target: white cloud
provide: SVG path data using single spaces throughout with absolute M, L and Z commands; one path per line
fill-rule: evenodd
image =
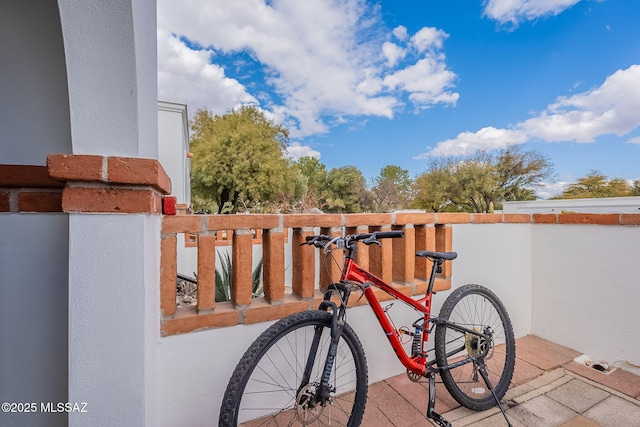
M 624 135 L 640 125 L 640 65 L 634 65 L 624 70 L 619 70 L 607 78 L 601 86 L 586 92 L 569 97 L 561 97 L 537 117 L 525 121 L 518 126 L 529 134 L 531 138 L 552 142 L 564 141 L 591 142 L 598 136 L 606 134 Z
M 420 60 L 416 63 L 387 76 L 383 80 L 384 85 L 393 90 L 399 89 L 410 93 L 409 98 L 417 107 L 422 107 L 431 105 L 440 102 L 454 105 L 459 97 L 458 93 L 447 92 L 448 89 L 452 87 L 456 76 L 453 72 L 447 70 L 441 58 L 435 57 L 427 57 Z M 425 78 L 422 76 L 429 76 Z
M 500 129 L 492 127 L 485 127 L 476 132 L 465 132 L 461 133 L 455 138 L 439 142 L 435 148 L 415 158 L 422 159 L 429 157 L 450 156 L 464 156 L 473 154 L 479 151 L 488 151 L 501 148 L 513 144 L 519 144 L 526 141 L 526 135 L 516 130 Z
M 583 143 L 592 142 L 599 136 L 609 134 L 623 136 L 640 126 L 640 65 L 634 65 L 624 70 L 619 70 L 609 76 L 601 86 L 585 92 L 568 97 L 561 97 L 536 116 L 521 122 L 509 129 L 499 129 L 492 127 L 486 127 L 476 132 L 462 132 L 455 138 L 437 143 L 437 147 L 417 157 L 422 158 L 433 156 L 468 155 L 483 150 L 487 151 L 530 141 L 563 142 L 569 141 Z M 640 138 L 634 138 L 628 142 L 640 143 Z
M 405 41 L 408 37 L 408 31 L 406 27 L 401 25 L 392 30 L 392 34 L 400 41 Z
M 191 49 L 175 36 L 166 31 L 158 30 L 158 89 L 159 95 L 174 98 L 187 99 L 190 106 L 197 108 L 205 106 L 215 114 L 222 114 L 235 105 L 258 102 L 237 80 L 226 77 L 223 69 L 216 65 L 210 63 L 211 51 Z
M 640 137 L 635 137 L 628 140 L 627 139 L 627 143 L 638 144 L 640 144 Z
M 186 0 L 182 1 L 158 0 L 158 26 L 163 34 L 177 34 L 221 54 L 232 55 L 239 53 L 249 54 L 265 72 L 266 80 L 259 82 L 275 94 L 265 101 L 265 91 L 260 94 L 263 108 L 273 110 L 291 129 L 292 138 L 327 132 L 331 117 L 339 116 L 354 117 L 366 115 L 392 118 L 396 110 L 403 107 L 407 99 L 418 107 L 440 103 L 453 104 L 459 95 L 450 92 L 455 75 L 446 69 L 444 55 L 438 52 L 447 34 L 435 29 L 420 30 L 413 37 L 416 48 L 409 49 L 410 40 L 406 28 L 400 26 L 389 32 L 384 25 L 378 9 L 363 0 L 338 0 L 331 2 L 323 0 L 206 0 Z M 217 81 L 226 82 L 221 87 L 236 94 L 228 97 L 217 90 L 206 90 L 202 81 L 210 82 L 215 77 L 207 76 L 203 64 L 205 51 L 199 51 L 199 67 L 186 77 L 177 77 L 184 85 L 172 84 L 176 88 L 184 88 L 189 81 L 199 88 L 174 96 L 183 98 L 198 97 L 204 105 L 245 102 L 249 91 L 237 81 L 224 80 L 224 71 L 211 63 L 211 73 L 217 71 Z M 163 69 L 162 84 L 171 85 L 172 69 L 160 63 L 159 68 Z M 176 40 L 158 37 L 159 52 Z M 394 36 L 399 43 L 388 42 Z M 167 57 L 159 55 L 159 63 Z M 391 80 L 385 82 L 386 77 L 392 75 Z M 248 97 L 259 96 L 253 93 Z
M 417 32 L 411 39 L 412 42 L 419 52 L 421 53 L 433 48 L 440 49 L 442 48 L 444 40 L 448 38 L 448 34 L 441 30 L 431 27 L 424 27 Z
M 511 24 L 515 26 L 526 20 L 534 20 L 540 17 L 551 16 L 555 16 L 579 2 L 581 0 L 485 0 L 484 5 L 484 15 L 491 19 L 495 20 L 501 24 Z
M 320 158 L 321 154 L 317 151 L 308 146 L 304 146 L 297 142 L 292 142 L 287 148 L 287 157 L 295 161 L 303 157 L 307 157 Z
M 405 49 L 402 48 L 394 43 L 390 42 L 385 42 L 382 47 L 383 54 L 387 61 L 389 67 L 394 67 L 397 63 L 400 60 L 404 57 L 406 53 Z

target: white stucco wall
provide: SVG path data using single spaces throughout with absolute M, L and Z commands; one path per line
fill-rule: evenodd
M 540 200 L 530 201 L 508 202 L 503 202 L 503 213 L 555 213 L 557 214 L 565 212 L 598 213 L 640 213 L 640 197 L 612 197 L 610 198 L 570 199 L 552 200 Z
M 29 414 L 0 412 L 0 426 L 67 426 L 67 414 L 48 414 L 40 412 L 40 402 L 67 402 L 67 371 L 68 247 L 68 217 L 64 214 L 0 214 L 0 233 L 2 240 L 0 247 L 0 401 L 5 402 L 33 402 L 38 404 L 38 412 Z
M 640 297 L 640 268 L 638 243 L 640 239 L 640 227 L 585 225 L 536 225 L 533 229 L 533 285 L 532 304 L 533 310 L 532 333 L 549 340 L 563 344 L 589 356 L 594 360 L 605 360 L 610 364 L 640 374 L 640 370 L 624 363 L 627 360 L 636 365 L 640 365 L 640 334 L 637 321 Z
M 160 234 L 160 217 L 144 215 L 82 214 L 69 214 L 70 237 L 69 252 L 69 400 L 73 402 L 87 402 L 89 412 L 82 414 L 70 413 L 70 424 L 85 426 L 110 425 L 156 425 L 156 413 L 145 414 L 145 404 L 155 405 L 157 389 L 156 355 L 159 338 L 158 322 L 159 316 L 159 279 L 157 239 Z
M 67 336 L 68 332 L 68 217 L 63 214 L 0 213 L 0 370 L 0 401 L 5 402 L 64 402 L 68 400 L 67 368 L 68 364 Z M 44 165 L 48 153 L 67 153 L 71 151 L 69 108 L 63 40 L 57 3 L 45 0 L 24 1 L 7 0 L 0 3 L 0 117 L 0 164 Z M 29 414 L 0 413 L 0 426 L 67 426 L 67 414 L 42 414 L 38 405 L 38 412 Z
M 156 9 L 154 1 L 135 1 L 127 0 L 78 2 L 74 0 L 58 0 L 64 41 L 69 91 L 71 134 L 74 154 L 94 154 L 136 157 L 157 158 L 158 152 L 157 137 L 157 109 Z
M 44 165 L 48 153 L 67 153 L 71 151 L 68 96 L 62 34 L 56 2 L 45 0 L 24 1 L 20 0 L 3 0 L 0 9 L 0 109 L 0 164 L 19 164 Z
M 477 283 L 488 287 L 501 299 L 511 318 L 516 338 L 529 334 L 531 330 L 532 309 L 530 304 L 532 292 L 531 224 L 461 224 L 453 226 L 453 250 L 459 254 L 453 265 L 453 287 L 468 283 Z

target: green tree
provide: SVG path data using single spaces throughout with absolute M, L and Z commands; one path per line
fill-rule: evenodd
M 633 187 L 627 181 L 617 178 L 610 179 L 599 171 L 593 170 L 584 177 L 579 178 L 575 183 L 570 184 L 567 188 L 561 195 L 554 197 L 554 199 L 598 198 L 611 197 L 623 197 L 633 195 Z
M 222 213 L 225 208 L 233 212 L 252 209 L 261 210 L 268 209 L 269 204 L 282 199 L 289 199 L 295 193 L 295 174 L 284 154 L 288 139 L 288 130 L 282 126 L 275 124 L 265 116 L 261 110 L 254 106 L 246 106 L 233 110 L 224 115 L 213 116 L 208 110 L 198 109 L 190 125 L 193 132 L 190 143 L 194 156 L 192 162 L 192 189 L 195 202 L 203 206 L 217 206 L 217 213 Z M 196 210 L 201 206 L 193 205 Z
M 631 196 L 640 196 L 640 179 L 637 179 L 633 181 L 633 182 L 631 190 Z
M 306 190 L 300 199 L 301 211 L 308 211 L 313 208 L 319 208 L 324 204 L 323 199 L 323 193 L 327 185 L 327 171 L 325 165 L 320 162 L 317 158 L 309 157 L 302 157 L 295 163 L 295 167 L 298 169 L 301 176 L 304 181 Z
M 407 170 L 395 165 L 387 165 L 381 169 L 380 173 L 374 180 L 372 191 L 374 199 L 374 210 L 378 212 L 388 212 L 406 207 L 410 198 L 411 188 L 411 180 Z
M 327 174 L 326 166 L 320 162 L 317 158 L 311 157 L 301 157 L 297 162 L 301 172 L 308 180 L 309 189 L 313 189 L 319 191 L 323 189 L 326 184 Z
M 415 197 L 413 202 L 415 207 L 435 212 L 449 211 L 458 212 L 487 212 L 499 189 L 496 170 L 489 158 L 484 152 L 461 160 L 450 158 L 432 162 L 428 171 L 418 176 L 415 182 Z
M 368 190 L 366 187 L 365 180 L 360 170 L 354 166 L 345 166 L 333 169 L 328 173 L 327 178 L 326 188 L 323 193 L 324 205 L 324 211 L 335 213 L 358 213 L 363 211 L 370 202 L 371 198 Z
M 417 176 L 413 183 L 413 195 L 412 206 L 416 208 L 423 209 L 433 212 L 439 212 L 455 210 L 455 206 L 451 198 L 451 192 L 455 183 L 453 174 L 454 169 L 451 161 L 444 160 L 435 160 L 430 163 L 427 171 Z
M 521 145 L 512 145 L 499 151 L 495 164 L 498 175 L 498 184 L 501 190 L 501 198 L 506 201 L 536 200 L 535 192 L 531 188 L 545 181 L 552 179 L 554 174 L 553 165 L 550 159 L 546 156 L 533 150 L 528 151 L 524 151 Z
M 502 201 L 523 200 L 535 200 L 535 194 L 532 188 L 547 179 L 551 179 L 554 167 L 548 158 L 533 151 L 524 151 L 518 146 L 510 146 L 493 155 L 483 152 L 463 158 L 447 158 L 432 162 L 426 172 L 416 178 L 414 185 L 414 206 L 436 212 L 447 211 L 488 212 L 494 207 L 500 208 Z
M 498 172 L 491 156 L 484 153 L 480 153 L 468 159 L 455 164 L 453 185 L 450 191 L 451 200 L 457 205 L 465 208 L 464 210 L 481 213 L 482 212 L 489 212 L 490 204 L 500 198 L 501 190 L 498 179 Z

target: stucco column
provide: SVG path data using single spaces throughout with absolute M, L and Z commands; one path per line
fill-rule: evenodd
M 156 2 L 152 0 L 77 1 L 58 0 L 68 79 L 72 154 L 103 156 L 102 177 L 87 181 L 99 181 L 97 189 L 80 181 L 68 183 L 63 192 L 63 209 L 69 213 L 69 402 L 87 402 L 87 413 L 69 413 L 69 426 L 126 425 L 159 425 L 157 401 L 159 326 L 159 253 L 161 217 L 157 213 L 157 195 L 143 187 L 136 193 L 126 191 L 130 185 L 144 187 L 147 183 L 133 181 L 126 184 L 114 184 L 106 177 L 108 157 L 157 159 Z M 130 172 L 134 175 L 142 165 L 133 162 Z

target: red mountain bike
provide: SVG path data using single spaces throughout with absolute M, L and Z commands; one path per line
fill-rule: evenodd
M 314 425 L 360 426 L 364 414 L 368 387 L 367 363 L 360 340 L 346 321 L 347 305 L 352 292 L 361 292 L 368 302 L 401 363 L 406 367 L 409 378 L 414 381 L 426 377 L 430 386 L 426 416 L 441 426 L 452 425 L 435 411 L 435 377 L 438 373 L 451 396 L 463 406 L 475 410 L 483 410 L 498 405 L 504 414 L 500 401 L 508 389 L 513 374 L 515 361 L 515 340 L 509 316 L 502 303 L 495 294 L 486 288 L 475 284 L 461 286 L 448 296 L 438 316 L 431 316 L 432 291 L 437 273 L 441 272 L 442 264 L 457 257 L 455 252 L 418 251 L 416 256 L 429 258 L 433 263 L 425 296 L 417 299 L 409 297 L 357 265 L 354 261 L 358 243 L 380 245 L 379 239 L 404 237 L 402 230 L 335 237 L 320 235 L 307 237 L 307 243 L 323 249 L 325 253 L 338 249 L 344 251 L 344 264 L 340 281 L 330 285 L 318 310 L 299 312 L 282 319 L 263 332 L 246 352 L 232 374 L 224 396 L 219 419 L 219 426 Z M 396 328 L 372 290 L 378 288 L 417 311 L 420 317 L 409 327 Z M 425 349 L 429 336 L 435 327 L 435 360 L 429 360 Z M 411 342 L 410 349 L 403 345 L 404 336 Z

